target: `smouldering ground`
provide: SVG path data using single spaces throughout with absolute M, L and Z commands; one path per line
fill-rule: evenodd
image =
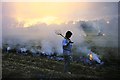
M 96 66 L 98 67 L 93 66 L 95 67 L 88 65 L 84 65 L 81 63 L 77 63 L 73 62 L 71 63 L 70 72 L 72 72 L 72 74 L 67 74 L 63 73 L 63 62 L 61 61 L 56 61 L 48 59 L 41 57 L 33 57 L 30 55 L 25 56 L 16 54 L 17 53 L 12 53 L 6 54 L 8 53 L 3 53 L 2 56 L 2 77 L 3 79 L 8 78 L 29 78 L 33 80 L 39 79 L 44 78 L 42 79 L 47 78 L 51 79 L 55 78 L 56 79 L 63 78 L 61 79 L 65 78 L 70 79 L 72 78 L 77 79 L 81 78 L 79 79 L 95 79 L 93 80 L 97 79 L 102 80 L 100 79 L 105 79 L 105 80 L 110 78 L 111 79 L 116 80 L 114 79 L 119 78 L 120 71 L 118 70 L 118 66 L 116 65 L 105 65 L 100 67 Z

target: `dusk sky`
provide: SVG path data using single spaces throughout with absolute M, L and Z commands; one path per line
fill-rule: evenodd
M 35 24 L 39 22 L 49 24 L 61 24 L 61 23 L 73 20 L 90 20 L 102 18 L 107 19 L 111 17 L 117 16 L 118 14 L 118 3 L 116 2 L 3 2 L 2 5 L 2 17 L 11 17 L 15 19 L 20 22 L 25 22 L 24 28 L 25 27 L 29 27 L 31 25 Z
M 97 20 L 99 21 L 99 24 L 94 22 L 91 22 L 95 28 L 98 27 L 97 30 L 101 29 L 108 34 L 113 35 L 111 34 L 117 35 L 118 28 L 117 24 L 118 10 L 118 2 L 104 2 L 105 1 L 101 0 L 98 2 L 28 2 L 32 0 L 30 0 L 27 2 L 14 2 L 14 0 L 13 0 L 10 2 L 7 0 L 2 0 L 2 3 L 1 3 L 0 4 L 1 12 L 0 15 L 0 21 L 2 25 L 1 26 L 3 27 L 0 27 L 0 34 L 3 34 L 5 38 L 11 35 L 20 37 L 22 39 L 23 39 L 21 36 L 29 37 L 26 39 L 31 39 L 39 37 L 39 38 L 43 38 L 43 36 L 44 36 L 47 41 L 48 39 L 48 34 L 50 39 L 51 37 L 54 39 L 54 37 L 58 38 L 54 32 L 55 30 L 59 29 L 63 32 L 70 30 L 74 32 L 73 41 L 80 43 L 85 39 L 83 38 L 81 37 L 83 36 L 79 36 L 78 33 L 82 35 L 83 34 L 85 34 L 83 30 L 77 28 L 78 26 L 77 24 L 75 25 L 66 26 L 66 24 L 60 24 L 62 23 L 66 23 L 69 21 L 88 20 L 104 19 L 102 23 L 101 20 Z M 32 32 L 28 30 L 28 32 L 26 32 L 26 29 L 22 28 L 17 28 L 18 27 L 30 27 L 32 28 Z M 33 30 L 36 26 L 39 27 L 38 33 Z M 3 44 L 2 43 L 2 38 L 0 40 L 0 44 Z M 88 24 L 86 22 L 86 25 L 90 26 L 89 25 L 89 21 Z M 57 25 L 49 25 L 51 24 L 59 24 Z M 115 36 L 115 38 L 111 37 L 116 40 L 117 40 Z M 106 23 L 105 25 L 104 21 L 105 19 Z M 45 23 L 45 25 L 43 24 L 40 23 Z M 59 1 L 61 0 L 57 0 L 55 1 Z M 112 1 L 114 0 L 110 0 L 108 1 Z M 2 36 L 3 35 L 0 35 L 1 38 Z M 99 2 L 102 1 L 104 1 L 103 2 Z M 55 42 L 53 39 L 52 41 L 54 41 Z M 24 0 L 20 0 L 22 1 Z M 35 1 L 37 0 L 33 0 Z M 67 1 L 69 0 L 65 0 Z M 85 1 L 87 0 L 83 0 Z M 115 16 L 115 20 L 114 18 Z M 16 28 L 14 28 L 15 26 Z M 40 35 L 41 33 L 42 35 Z M 60 40 L 59 38 L 58 40 Z M 7 1 L 9 2 L 6 2 Z M 1 46 L 3 45 L 0 45 Z M 2 6 L 1 5 L 2 4 Z

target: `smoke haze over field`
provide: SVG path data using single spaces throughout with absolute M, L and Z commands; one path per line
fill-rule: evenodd
M 16 39 L 17 42 L 17 40 L 22 41 L 27 41 L 32 40 L 41 41 L 41 44 L 36 44 L 38 45 L 42 45 L 42 48 L 44 51 L 47 50 L 46 53 L 47 51 L 52 52 L 52 49 L 55 48 L 56 52 L 62 53 L 62 44 L 61 46 L 62 41 L 62 37 L 55 34 L 55 30 L 61 30 L 61 31 L 65 36 L 65 32 L 68 30 L 71 30 L 73 32 L 73 36 L 72 39 L 75 43 L 76 44 L 80 43 L 84 40 L 83 35 L 84 34 L 85 34 L 82 29 L 81 27 L 81 30 L 76 27 L 76 26 L 71 23 L 68 25 L 65 24 L 57 25 L 56 24 L 50 25 L 49 26 L 45 24 L 37 24 L 32 26 L 34 27 L 25 28 L 21 27 L 17 27 L 15 26 L 19 23 L 14 22 L 10 22 L 12 23 L 6 25 L 6 23 L 5 25 L 3 21 L 3 26 L 6 26 L 4 27 L 3 28 L 3 42 L 7 40 L 9 40 L 13 41 L 13 39 Z M 13 26 L 9 27 L 11 26 L 9 25 L 15 25 Z M 21 24 L 20 24 L 21 26 L 23 25 Z M 14 21 L 13 19 L 12 21 Z M 15 44 L 15 41 L 14 42 Z
M 118 16 L 117 7 L 117 3 L 56 3 L 58 4 L 52 3 L 32 3 L 34 4 L 28 3 L 3 3 L 2 18 L 2 40 L 0 40 L 0 43 L 7 43 L 11 45 L 15 45 L 18 43 L 22 45 L 31 46 L 39 45 L 43 51 L 48 53 L 49 54 L 53 52 L 62 53 L 62 37 L 55 34 L 56 29 L 57 30 L 61 30 L 62 34 L 65 35 L 66 31 L 70 30 L 71 31 L 73 32 L 73 37 L 72 35 L 71 39 L 74 43 L 74 45 L 81 46 L 79 45 L 84 45 L 84 43 L 92 46 L 93 45 L 101 46 L 106 47 L 117 47 L 118 41 L 118 21 L 117 14 Z M 97 36 L 98 32 L 101 32 L 105 34 L 105 36 Z M 94 44 L 89 44 L 85 42 L 86 40 L 90 41 Z
M 17 43 L 22 44 L 24 42 L 30 42 L 28 41 L 33 40 L 34 43 L 35 41 L 35 45 L 32 46 L 38 45 L 42 47 L 42 50 L 50 54 L 50 53 L 54 52 L 53 51 L 58 53 L 62 53 L 62 45 L 61 45 L 63 37 L 62 39 L 62 37 L 55 34 L 55 30 L 61 30 L 61 31 L 65 36 L 65 32 L 69 30 L 73 32 L 73 36 L 71 37 L 72 41 L 76 42 L 73 44 L 75 45 L 81 45 L 85 40 L 85 39 L 90 36 L 86 36 L 88 32 L 90 33 L 94 33 L 94 35 L 97 35 L 98 32 L 101 31 L 106 35 L 104 36 L 95 36 L 97 37 L 91 36 L 92 38 L 91 40 L 98 46 L 114 47 L 117 46 L 118 42 L 117 40 L 118 34 L 118 23 L 117 18 L 112 18 L 111 21 L 110 19 L 108 24 L 104 19 L 92 21 L 75 21 L 77 22 L 71 21 L 66 24 L 57 25 L 55 24 L 47 25 L 44 23 L 39 23 L 35 25 L 32 25 L 32 27 L 25 28 L 21 27 L 23 26 L 23 23 L 17 23 L 14 19 L 10 18 L 8 18 L 4 23 L 4 18 L 3 21 L 3 25 L 4 27 L 2 28 L 3 34 L 3 42 L 6 42 L 7 39 L 9 42 L 9 44 L 17 44 Z M 85 28 L 83 30 L 83 26 L 84 24 Z M 7 25 L 6 23 L 7 21 Z M 88 31 L 86 31 L 87 29 Z M 21 40 L 21 43 L 20 42 Z M 40 43 L 37 43 L 38 42 Z

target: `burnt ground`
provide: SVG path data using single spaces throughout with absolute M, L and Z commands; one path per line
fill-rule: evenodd
M 27 56 L 21 55 L 19 55 L 15 53 L 11 53 L 7 54 L 8 53 L 2 53 L 2 80 L 11 79 L 24 79 L 37 80 L 52 79 L 50 80 L 57 79 L 68 79 L 66 80 L 70 79 L 75 80 L 75 79 L 82 80 L 114 80 L 118 80 L 120 75 L 120 68 L 118 62 L 120 62 L 119 60 L 114 60 L 111 62 L 107 62 L 103 65 L 102 66 L 96 65 L 86 65 L 80 62 L 79 63 L 73 62 L 71 64 L 70 68 L 70 72 L 72 72 L 72 74 L 67 74 L 63 73 L 63 68 L 64 64 L 63 61 L 58 61 L 52 60 L 42 57 L 34 57 L 30 55 L 25 55 Z

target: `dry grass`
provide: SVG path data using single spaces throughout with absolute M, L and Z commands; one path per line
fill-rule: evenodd
M 120 69 L 118 66 L 119 65 L 105 65 L 100 67 L 100 66 L 95 67 L 87 65 L 83 65 L 82 63 L 78 63 L 72 62 L 70 68 L 70 72 L 71 70 L 72 74 L 67 74 L 63 73 L 63 69 L 64 63 L 61 61 L 56 61 L 48 59 L 41 57 L 33 57 L 30 55 L 25 56 L 16 54 L 17 53 L 12 53 L 6 54 L 8 53 L 3 53 L 2 58 L 2 72 L 3 76 L 2 74 L 3 79 L 8 78 L 29 78 L 33 80 L 33 79 L 37 80 L 35 79 L 47 78 L 51 79 L 56 78 L 54 79 L 58 78 L 57 79 L 65 78 L 69 79 L 74 78 L 79 79 L 77 78 L 86 79 L 98 79 L 102 80 L 100 79 L 112 78 L 110 79 L 115 78 L 119 78 L 119 74 L 117 73 L 120 73 L 120 70 L 117 69 Z

